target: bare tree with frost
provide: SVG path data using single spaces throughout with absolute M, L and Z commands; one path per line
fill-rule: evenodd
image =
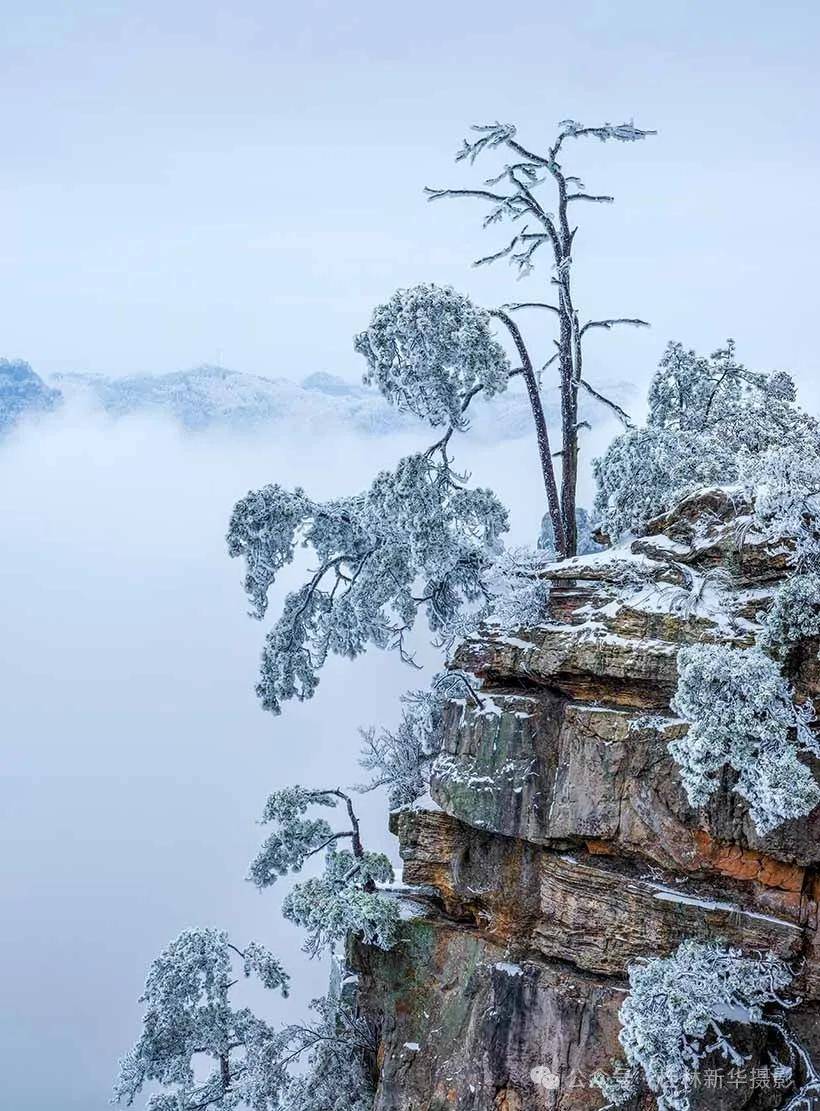
M 820 746 L 810 727 L 814 712 L 810 704 L 797 707 L 790 689 L 774 661 L 757 648 L 740 649 L 722 645 L 695 645 L 681 649 L 678 656 L 679 683 L 671 707 L 691 724 L 685 734 L 669 743 L 669 750 L 677 764 L 691 805 L 704 805 L 718 788 L 722 769 L 728 765 L 737 775 L 735 790 L 748 802 L 751 817 L 759 833 L 766 834 L 789 819 L 808 815 L 820 801 L 820 789 L 809 767 L 798 758 L 801 752 L 820 757 Z
M 315 956 L 323 950 L 332 949 L 350 933 L 370 944 L 387 950 L 394 944 L 399 917 L 396 901 L 379 893 L 378 885 L 391 882 L 394 878 L 391 864 L 385 854 L 366 851 L 361 839 L 360 824 L 349 796 L 338 789 L 314 790 L 296 786 L 274 792 L 267 800 L 261 821 L 274 827 L 251 864 L 248 878 L 260 889 L 268 887 L 290 872 L 299 872 L 309 859 L 324 853 L 324 873 L 295 885 L 283 901 L 283 916 L 307 930 L 306 951 Z M 344 804 L 348 823 L 343 829 L 334 829 L 325 817 L 307 817 L 308 811 L 316 807 L 335 808 L 340 801 Z M 339 848 L 341 842 L 349 842 L 350 849 Z
M 386 786 L 391 810 L 407 806 L 425 794 L 429 787 L 433 762 L 441 750 L 444 728 L 444 709 L 452 698 L 466 698 L 478 706 L 482 705 L 479 680 L 459 669 L 452 669 L 435 674 L 428 689 L 411 690 L 400 698 L 400 720 L 396 729 L 368 727 L 359 730 L 363 741 L 360 763 L 363 768 L 373 773 L 369 782 L 356 788 L 363 792 Z
M 290 1039 L 289 1053 L 298 1058 L 304 1057 L 307 1067 L 289 1081 L 284 1090 L 281 1103 L 282 1111 L 370 1111 L 375 1097 L 371 1074 L 378 1050 L 378 1038 L 371 1024 L 357 1013 L 338 966 L 334 966 L 329 990 L 325 998 L 310 1003 L 317 1019 L 309 1023 L 291 1025 L 287 1032 Z
M 600 1088 L 609 1106 L 623 1104 L 638 1094 L 642 1079 L 657 1097 L 659 1111 L 689 1111 L 694 1080 L 704 1060 L 715 1052 L 736 1067 L 747 1061 L 733 1042 L 733 1026 L 766 1026 L 775 1031 L 781 1057 L 772 1055 L 771 1061 L 794 1092 L 787 1105 L 792 1111 L 802 1108 L 809 1111 L 820 1090 L 812 1062 L 790 1032 L 782 1016 L 783 1009 L 795 1005 L 781 996 L 792 980 L 792 972 L 780 958 L 769 952 L 746 955 L 717 941 L 701 942 L 690 939 L 683 942 L 671 957 L 640 960 L 629 967 L 629 992 L 619 1014 L 621 1025 L 620 1040 L 626 1056 L 627 1069 L 617 1069 L 613 1076 L 601 1072 L 591 1079 L 594 1086 Z
M 239 979 L 253 975 L 267 988 L 287 993 L 289 978 L 277 960 L 264 948 L 252 942 L 242 950 L 233 945 L 225 932 L 213 929 L 196 929 L 184 931 L 152 963 L 141 1000 L 145 1005 L 142 1034 L 133 1048 L 121 1060 L 113 1098 L 130 1106 L 145 1085 L 158 1084 L 162 1090 L 149 1096 L 147 1111 L 227 1111 L 244 1106 L 255 1111 L 277 1111 L 279 1094 L 288 1078 L 281 1059 L 285 1042 L 280 1034 L 246 1008 L 233 1005 L 230 992 Z
M 428 690 L 414 690 L 402 695 L 399 725 L 393 730 L 371 726 L 360 730 L 363 745 L 360 760 L 361 767 L 372 773 L 370 781 L 358 789 L 366 791 L 386 786 L 390 808 L 397 809 L 409 805 L 425 794 L 429 785 L 432 765 L 441 748 L 443 727 L 443 712 L 447 697 L 434 687 Z
M 580 428 L 578 396 L 581 389 L 611 409 L 628 426 L 630 420 L 622 408 L 601 394 L 589 381 L 583 366 L 584 342 L 590 331 L 623 325 L 646 326 L 646 322 L 633 316 L 582 320 L 574 289 L 573 252 L 577 228 L 573 218 L 579 204 L 613 202 L 613 196 L 588 192 L 579 178 L 567 172 L 564 155 L 571 140 L 589 138 L 633 143 L 655 133 L 630 124 L 587 126 L 565 119 L 550 147 L 537 152 L 520 143 L 515 126 L 498 123 L 476 126 L 472 140 L 465 140 L 455 159 L 473 162 L 489 151 L 498 151 L 507 159 L 498 173 L 475 188 L 427 188 L 428 199 L 473 198 L 487 205 L 484 228 L 503 223 L 516 224 L 515 233 L 505 246 L 475 261 L 480 266 L 507 259 L 522 277 L 532 272 L 544 246 L 550 259 L 553 296 L 550 301 L 517 301 L 497 308 L 481 309 L 456 292 L 427 284 L 399 291 L 374 311 L 370 327 L 356 339 L 356 348 L 366 356 L 369 369 L 366 380 L 374 381 L 388 400 L 439 425 L 449 425 L 446 437 L 465 426 L 465 414 L 473 397 L 483 390 L 488 396 L 503 390 L 512 375 L 523 377 L 532 409 L 541 468 L 557 551 L 561 556 L 576 554 L 576 496 Z M 556 364 L 562 412 L 560 492 L 540 394 L 540 373 Z M 545 361 L 534 360 L 514 315 L 525 309 L 552 313 L 558 326 L 554 352 Z M 496 321 L 516 349 L 517 366 L 509 364 L 488 325 Z

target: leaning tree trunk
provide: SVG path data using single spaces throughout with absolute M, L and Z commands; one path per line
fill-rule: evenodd
M 555 544 L 558 554 L 564 556 L 568 554 L 566 534 L 550 445 L 549 435 L 540 394 L 538 382 L 530 356 L 518 326 L 507 313 L 499 309 L 490 310 L 489 315 L 496 317 L 506 326 L 512 337 L 522 364 L 521 372 L 525 382 L 536 428 L 536 436 L 543 479 L 547 497 L 548 509 L 553 527 Z

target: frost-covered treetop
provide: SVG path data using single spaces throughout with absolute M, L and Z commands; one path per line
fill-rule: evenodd
M 558 135 L 549 151 L 549 157 L 554 160 L 565 139 L 570 138 L 595 137 L 601 141 L 614 140 L 626 142 L 639 141 L 658 132 L 637 128 L 632 121 L 614 125 L 607 122 L 600 125 L 589 126 L 571 119 L 563 119 L 558 124 Z M 472 142 L 465 138 L 456 156 L 457 161 L 468 159 L 472 164 L 483 151 L 506 145 L 523 157 L 531 153 L 520 147 L 517 138 L 517 126 L 510 124 L 503 124 L 497 121 L 490 124 L 473 125 L 471 129 L 478 136 Z
M 681 649 L 678 656 L 679 683 L 671 707 L 691 724 L 686 734 L 670 743 L 669 750 L 680 768 L 681 777 L 691 805 L 703 805 L 718 788 L 720 772 L 726 764 L 737 773 L 736 791 L 748 802 L 751 817 L 759 833 L 766 834 L 787 820 L 808 815 L 820 801 L 820 790 L 809 768 L 798 759 L 799 752 L 809 752 L 820 757 L 820 747 L 809 726 L 814 714 L 811 705 L 796 707 L 790 688 L 774 662 L 758 648 L 740 649 L 722 645 L 695 645 Z
M 650 385 L 647 427 L 685 432 L 718 434 L 735 453 L 744 449 L 754 455 L 770 447 L 803 441 L 806 436 L 818 443 L 817 421 L 796 406 L 796 388 L 792 377 L 786 372 L 763 373 L 750 371 L 737 360 L 735 342 L 729 338 L 724 346 L 705 358 L 675 342 L 669 344 Z
M 458 428 L 466 427 L 465 407 L 479 390 L 489 397 L 506 389 L 511 368 L 506 352 L 491 333 L 489 314 L 449 287 L 422 284 L 411 288 L 397 290 L 388 301 L 375 309 L 368 329 L 355 337 L 354 348 L 366 358 L 368 368 L 363 381 L 375 384 L 383 395 L 401 410 L 410 411 L 435 426 L 448 425 Z
M 615 1080 L 601 1073 L 592 1079 L 611 1104 L 624 1102 L 636 1094 L 640 1073 L 657 1098 L 659 1111 L 689 1111 L 692 1083 L 703 1059 L 715 1050 L 737 1066 L 744 1060 L 732 1044 L 726 1023 L 755 1025 L 766 1022 L 764 1010 L 768 1005 L 786 1005 L 780 994 L 791 982 L 792 974 L 784 962 L 770 952 L 749 956 L 715 941 L 701 942 L 690 939 L 683 942 L 672 956 L 639 961 L 629 967 L 630 990 L 619 1012 L 621 1025 L 620 1040 L 633 1075 L 631 1084 L 616 1074 Z
M 595 508 L 602 525 L 613 538 L 640 529 L 648 521 L 703 485 L 755 484 L 755 467 L 769 453 L 780 452 L 791 459 L 813 459 L 820 449 L 820 424 L 796 405 L 794 383 L 786 372 L 767 374 L 750 371 L 736 360 L 734 343 L 730 339 L 725 347 L 704 358 L 676 343 L 669 344 L 651 384 L 646 428 L 630 429 L 614 439 L 604 456 L 593 463 L 598 486 Z
M 467 488 L 450 468 L 445 452 L 416 454 L 402 459 L 394 471 L 380 473 L 366 493 L 317 503 L 298 488 L 290 492 L 275 484 L 250 493 L 235 505 L 227 537 L 230 555 L 246 560 L 245 588 L 253 604 L 254 616 L 264 616 L 268 591 L 281 568 L 292 561 L 297 545 L 312 549 L 317 561 L 304 586 L 286 596 L 282 614 L 266 638 L 258 692 L 264 707 L 278 714 L 283 700 L 311 698 L 319 682 L 319 671 L 330 653 L 354 659 L 370 645 L 403 650 L 403 640 L 421 608 L 435 632 L 451 621 L 462 605 L 482 598 L 482 570 L 500 549 L 500 537 L 507 528 L 507 514 L 491 490 Z
M 265 987 L 287 993 L 289 978 L 278 961 L 263 947 L 251 942 L 243 951 L 230 944 L 227 933 L 213 929 L 194 929 L 183 932 L 152 963 L 141 1000 L 145 1005 L 143 1032 L 133 1049 L 122 1059 L 114 1093 L 115 1100 L 131 1105 L 145 1084 L 155 1082 L 169 1090 L 149 1097 L 148 1111 L 191 1111 L 215 1108 L 224 1111 L 243 1106 L 258 1111 L 275 1111 L 283 1076 L 277 1055 L 279 1040 L 275 1031 L 245 1008 L 234 1009 L 229 994 L 237 979 L 233 963 L 238 960 L 245 976 L 256 975 Z M 211 1071 L 204 1078 L 198 1063 L 212 1061 Z

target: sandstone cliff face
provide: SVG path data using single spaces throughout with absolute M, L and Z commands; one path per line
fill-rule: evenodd
M 750 646 L 773 586 L 789 572 L 789 544 L 767 542 L 749 527 L 748 507 L 717 490 L 689 499 L 627 548 L 552 565 L 549 620 L 541 627 L 504 633 L 488 630 L 461 645 L 454 664 L 482 679 L 481 706 L 455 701 L 448 708 L 444 748 L 430 787 L 435 806 L 392 815 L 404 862 L 404 883 L 415 887 L 417 903 L 405 926 L 405 941 L 389 954 L 359 946 L 353 955 L 360 974 L 360 1005 L 380 1028 L 378 1111 L 595 1109 L 604 1103 L 588 1077 L 619 1054 L 617 1011 L 624 997 L 627 964 L 639 956 L 669 955 L 685 937 L 721 938 L 746 950 L 772 949 L 799 969 L 794 988 L 804 1000 L 788 1020 L 820 1064 L 820 811 L 762 838 L 757 835 L 728 777 L 708 809 L 691 808 L 666 745 L 686 724 L 674 720 L 668 705 L 677 683 L 676 656 L 679 646 L 704 640 Z M 766 1086 L 726 1085 L 694 1091 L 693 1106 L 763 1108 L 784 1105 L 789 1095 Z M 788 665 L 799 697 L 820 695 L 817 644 L 802 646 Z M 766 1061 L 765 1046 L 751 1039 L 749 1066 Z

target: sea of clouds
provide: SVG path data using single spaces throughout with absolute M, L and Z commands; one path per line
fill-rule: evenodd
M 373 652 L 356 662 L 330 661 L 313 702 L 289 705 L 279 719 L 262 713 L 252 692 L 265 627 L 247 617 L 240 563 L 228 558 L 223 537 L 233 502 L 249 489 L 270 481 L 301 485 L 320 498 L 349 493 L 368 485 L 376 471 L 434 438 L 425 428 L 372 437 L 294 424 L 242 434 L 225 430 L 191 433 L 163 414 L 116 417 L 73 404 L 20 424 L 0 442 L 0 483 L 5 540 L 0 553 L 0 600 L 4 621 L 0 678 L 6 753 L 0 789 L 0 837 L 15 848 L 0 863 L 4 905 L 0 926 L 5 1097 L 16 1111 L 59 1105 L 61 1111 L 103 1111 L 118 1057 L 139 1034 L 138 997 L 150 959 L 186 926 L 211 924 L 228 928 L 240 943 L 255 937 L 278 953 L 294 976 L 294 992 L 287 1004 L 269 997 L 259 1002 L 273 1018 L 300 1016 L 325 987 L 326 967 L 300 953 L 301 935 L 278 914 L 285 886 L 259 893 L 243 877 L 263 834 L 256 821 L 269 790 L 291 783 L 354 785 L 364 776 L 357 764 L 359 725 L 396 721 L 398 695 L 426 680 L 391 655 Z M 467 436 L 455 443 L 456 464 L 472 473 L 472 482 L 492 486 L 511 510 L 513 543 L 534 542 L 545 503 L 534 441 L 528 436 L 493 442 Z M 366 838 L 396 856 L 382 794 L 360 800 Z M 270 614 L 302 570 L 294 565 L 274 590 Z M 591 434 L 587 459 L 615 430 L 604 424 Z M 438 660 L 421 633 L 416 640 L 428 673 Z

